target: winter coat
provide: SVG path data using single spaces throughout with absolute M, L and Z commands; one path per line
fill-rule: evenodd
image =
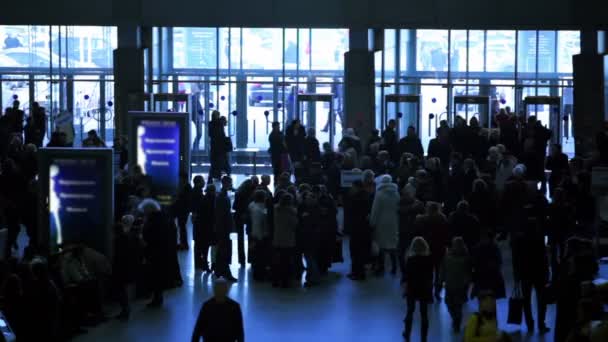
M 261 240 L 268 236 L 269 232 L 267 221 L 267 208 L 265 203 L 251 202 L 248 207 L 251 226 L 251 237 L 256 239 Z
M 433 286 L 433 264 L 430 256 L 408 256 L 406 262 L 406 271 L 404 274 L 404 278 L 406 285 L 406 289 L 405 294 L 409 299 L 422 301 L 427 303 L 432 302 Z
M 472 255 L 474 274 L 473 273 L 474 290 L 474 294 L 477 294 L 482 291 L 487 290 L 492 291 L 497 299 L 504 298 L 506 295 L 504 280 L 501 270 L 502 264 L 502 256 L 498 247 L 494 242 L 479 244 L 473 251 Z
M 464 304 L 467 300 L 467 291 L 472 279 L 472 266 L 470 258 L 467 256 L 455 255 L 449 252 L 444 259 L 441 269 L 441 273 L 440 275 L 441 281 L 445 283 L 446 295 L 446 303 L 459 305 Z
M 392 183 L 381 183 L 377 188 L 376 194 L 372 206 L 370 218 L 370 224 L 374 229 L 374 238 L 380 249 L 396 249 L 398 243 L 399 221 L 399 208 L 400 196 L 396 184 Z
M 298 224 L 298 215 L 297 211 L 294 207 L 290 206 L 285 207 L 277 204 L 274 208 L 274 222 L 273 247 L 278 248 L 295 248 L 296 244 L 296 231 Z
M 229 235 L 234 229 L 234 224 L 233 217 L 231 211 L 230 200 L 228 195 L 221 192 L 217 194 L 215 202 L 215 210 L 214 214 L 215 222 L 215 227 L 216 238 L 220 241 L 224 240 L 229 239 Z
M 443 214 L 433 216 L 424 214 L 426 215 L 419 215 L 416 219 L 416 228 L 422 235 L 428 243 L 431 251 L 432 259 L 437 263 L 441 261 L 445 255 L 449 242 L 449 229 L 447 220 Z
M 448 218 L 450 234 L 450 239 L 458 236 L 462 237 L 468 249 L 470 250 L 476 246 L 479 242 L 481 231 L 480 223 L 476 216 L 466 213 L 452 212 Z
M 410 153 L 417 157 L 421 159 L 423 158 L 424 152 L 422 144 L 419 138 L 415 136 L 410 137 L 406 136 L 399 141 L 399 156 L 403 155 L 405 153 Z

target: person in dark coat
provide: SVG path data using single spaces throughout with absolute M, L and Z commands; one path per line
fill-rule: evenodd
M 574 209 L 572 204 L 568 199 L 564 189 L 559 187 L 554 190 L 552 201 L 548 207 L 548 221 L 546 227 L 548 238 L 548 243 L 550 247 L 551 261 L 551 266 L 553 281 L 557 280 L 556 277 L 559 267 L 565 255 L 566 242 L 574 233 L 574 228 L 576 225 Z
M 208 181 L 212 182 L 213 179 L 217 179 L 221 177 L 221 171 L 226 162 L 223 158 L 227 158 L 226 142 L 227 142 L 223 123 L 220 117 L 220 113 L 217 111 L 213 111 L 211 120 L 208 124 L 208 129 L 210 150 L 209 154 L 210 160 L 210 165 Z
M 480 231 L 482 230 L 487 231 L 492 231 L 496 229 L 496 222 L 497 204 L 494 197 L 490 191 L 486 182 L 481 179 L 477 179 L 473 182 L 472 191 L 467 198 L 470 214 L 474 215 L 477 218 Z M 469 246 L 466 237 L 464 242 L 467 242 L 467 247 L 473 248 L 479 240 L 479 237 L 477 237 L 474 244 Z
M 463 166 L 463 161 L 461 153 L 452 153 L 450 163 L 451 163 L 448 177 L 447 186 L 447 194 L 445 204 L 446 210 L 449 212 L 453 211 L 456 207 L 457 203 L 464 198 L 465 192 L 465 187 L 466 181 L 465 172 Z
M 422 159 L 424 155 L 424 150 L 420 138 L 419 138 L 415 129 L 413 126 L 409 126 L 407 130 L 407 135 L 399 141 L 399 157 L 405 153 L 410 153 L 420 159 Z
M 236 190 L 233 204 L 234 216 L 234 221 L 237 234 L 238 263 L 243 266 L 247 263 L 246 257 L 244 240 L 245 234 L 245 227 L 247 224 L 247 230 L 248 236 L 250 227 L 248 211 L 248 207 L 252 200 L 255 189 L 255 185 L 251 179 L 246 179 Z
M 192 192 L 192 187 L 189 183 L 187 174 L 180 174 L 180 182 L 177 195 L 175 200 L 172 204 L 171 212 L 174 217 L 172 219 L 176 220 L 179 234 L 179 241 L 178 250 L 189 250 L 188 241 L 187 224 L 190 214 L 192 206 L 191 202 Z
M 555 188 L 559 186 L 562 180 L 569 175 L 570 169 L 568 160 L 568 156 L 562 152 L 562 146 L 559 144 L 553 144 L 551 147 L 551 151 L 550 155 L 546 158 L 546 169 L 551 171 L 548 182 L 549 184 L 549 193 L 552 198 L 554 193 Z
M 206 189 L 206 193 L 202 197 L 199 203 L 193 212 L 193 237 L 195 246 L 194 249 L 194 264 L 195 268 L 204 272 L 210 272 L 208 257 L 210 247 L 216 245 L 216 240 L 214 228 L 215 216 L 215 210 L 216 188 L 214 184 L 209 184 Z
M 169 227 L 170 223 L 168 217 L 162 212 L 159 203 L 151 199 L 145 199 L 140 203 L 139 208 L 144 214 L 143 239 L 145 243 L 145 258 L 148 270 L 149 282 L 153 292 L 153 300 L 147 305 L 150 307 L 158 307 L 162 305 L 163 301 L 163 292 L 167 284 L 167 275 L 169 272 L 170 251 L 169 243 L 175 246 L 174 240 L 169 239 L 171 236 Z
M 302 162 L 304 158 L 305 154 L 305 144 L 306 132 L 299 119 L 294 119 L 290 125 L 286 128 L 285 139 L 288 153 L 291 159 L 292 163 Z
M 272 131 L 269 136 L 269 153 L 271 157 L 271 163 L 275 180 L 283 172 L 285 172 L 282 157 L 287 151 L 287 149 L 284 135 L 280 128 L 280 122 L 272 122 Z
M 365 280 L 365 264 L 369 257 L 369 253 L 371 246 L 371 229 L 368 221 L 372 203 L 372 198 L 368 192 L 364 190 L 362 181 L 358 180 L 353 182 L 352 187 L 345 202 L 345 218 L 349 217 L 349 223 L 350 237 L 349 246 L 351 258 L 351 273 L 347 276 L 352 280 Z
M 428 202 L 426 208 L 426 214 L 418 216 L 415 223 L 417 231 L 421 232 L 427 242 L 429 243 L 431 255 L 432 267 L 435 277 L 435 297 L 440 300 L 440 295 L 441 285 L 439 280 L 440 267 L 448 247 L 450 244 L 448 223 L 446 218 L 441 211 L 441 205 L 436 202 Z
M 471 214 L 469 204 L 468 202 L 463 200 L 459 202 L 455 211 L 450 214 L 448 219 L 449 227 L 450 239 L 457 237 L 462 237 L 467 248 L 467 250 L 472 250 L 479 243 L 481 232 L 481 227 L 479 221 L 475 215 Z
M 135 257 L 140 245 L 139 240 L 136 235 L 130 231 L 135 219 L 132 215 L 126 215 L 122 217 L 120 224 L 116 224 L 114 232 L 114 241 L 112 273 L 118 301 L 122 310 L 116 318 L 120 320 L 128 320 L 130 313 L 130 309 L 127 286 L 134 280 L 133 275 L 136 269 L 138 259 Z
M 214 272 L 216 276 L 225 278 L 229 281 L 238 281 L 232 275 L 229 267 L 230 265 L 231 246 L 230 233 L 233 231 L 234 223 L 231 211 L 230 200 L 228 193 L 232 188 L 232 179 L 227 176 L 223 176 L 221 182 L 221 191 L 217 194 L 215 202 L 214 229 L 217 241 L 217 257 Z
M 396 130 L 396 121 L 392 118 L 388 123 L 386 129 L 382 133 L 382 144 L 381 149 L 389 152 L 390 158 L 393 163 L 398 163 L 399 159 L 398 136 Z
M 336 237 L 338 232 L 337 209 L 336 204 L 332 196 L 328 192 L 326 186 L 313 187 L 313 192 L 318 193 L 318 199 L 320 211 L 320 241 L 318 259 L 320 275 L 326 275 L 334 260 L 336 245 Z M 318 191 L 314 190 L 318 187 Z
M 191 342 L 200 342 L 201 338 L 206 342 L 244 342 L 244 330 L 242 312 L 239 304 L 227 296 L 229 288 L 229 284 L 224 278 L 217 278 L 214 283 L 214 297 L 204 303 L 199 313 L 192 335 Z
M 521 232 L 517 232 L 513 234 L 511 243 L 513 268 L 514 278 L 515 282 L 520 284 L 524 303 L 523 308 L 528 332 L 533 332 L 535 328 L 531 307 L 531 298 L 532 288 L 535 291 L 537 303 L 537 325 L 539 333 L 543 334 L 549 331 L 545 324 L 545 316 L 547 304 L 544 302 L 545 294 L 545 288 L 548 283 L 549 277 L 549 267 L 544 240 L 544 234 L 542 230 L 544 223 L 538 212 L 544 212 L 533 206 L 529 206 L 528 210 L 526 226 Z
M 302 202 L 298 208 L 299 222 L 299 234 L 296 235 L 297 244 L 301 246 L 307 266 L 305 287 L 311 287 L 319 284 L 320 280 L 320 276 L 318 263 L 319 245 L 321 235 L 320 226 L 320 208 L 316 196 L 311 192 L 307 191 L 302 194 Z
M 490 291 L 495 294 L 496 298 L 505 298 L 506 292 L 504 281 L 501 270 L 502 266 L 502 256 L 500 251 L 493 239 L 492 233 L 483 232 L 479 245 L 473 249 L 472 253 L 473 271 L 473 288 L 472 295 L 475 296 L 481 292 L 486 291 Z
M 593 241 L 577 237 L 573 237 L 567 240 L 566 254 L 558 272 L 558 279 L 555 285 L 557 293 L 556 310 L 554 341 L 559 342 L 567 341 L 567 337 L 576 325 L 577 319 L 577 308 L 582 294 L 581 283 L 585 281 L 592 281 L 596 276 L 599 270 L 597 259 L 593 252 Z
M 415 222 L 418 215 L 423 215 L 425 210 L 423 202 L 418 201 L 413 194 L 405 189 L 401 191 L 401 195 L 399 207 L 399 232 L 398 255 L 400 270 L 402 275 L 401 280 L 402 284 L 405 280 L 404 275 L 406 271 L 406 267 L 405 263 L 408 250 L 412 240 L 416 236 L 421 236 L 422 232 L 418 231 Z
M 428 304 L 433 301 L 433 263 L 430 256 L 431 252 L 429 247 L 423 237 L 417 237 L 412 240 L 407 257 L 404 287 L 404 294 L 407 300 L 407 312 L 404 320 L 405 324 L 405 329 L 402 336 L 408 341 L 410 340 L 413 318 L 417 303 L 419 302 L 421 319 L 421 341 L 427 342 L 429 325 L 428 312 Z
M 320 144 L 316 137 L 316 132 L 314 128 L 309 128 L 304 142 L 305 144 L 304 148 L 304 152 L 305 158 L 308 163 L 316 162 L 320 162 L 321 160 Z
M 450 144 L 449 132 L 447 128 L 438 128 L 436 138 L 430 140 L 428 148 L 428 157 L 435 157 L 440 159 L 442 167 L 447 171 L 449 167 L 450 157 L 452 152 L 452 148 Z

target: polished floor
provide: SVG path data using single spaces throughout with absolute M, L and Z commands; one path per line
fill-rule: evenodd
M 232 273 L 240 280 L 232 286 L 229 295 L 241 304 L 244 318 L 246 340 L 257 342 L 280 341 L 298 342 L 353 341 L 393 342 L 402 341 L 403 320 L 406 307 L 399 284 L 399 278 L 388 275 L 381 278 L 369 278 L 364 282 L 354 282 L 345 277 L 350 268 L 347 241 L 344 241 L 345 264 L 334 264 L 330 274 L 319 287 L 311 288 L 274 289 L 267 283 L 252 282 L 250 266 L 243 268 L 238 266 L 235 253 L 233 253 Z M 76 338 L 77 342 L 109 341 L 113 342 L 132 341 L 188 341 L 201 304 L 211 296 L 212 276 L 193 271 L 192 252 L 180 252 L 180 263 L 184 280 L 184 287 L 166 292 L 164 306 L 159 309 L 147 309 L 144 302 L 134 302 L 131 321 L 125 323 L 114 320 L 103 324 Z M 451 333 L 451 320 L 444 303 L 433 303 L 429 309 L 430 323 L 429 341 L 462 341 L 462 335 Z M 498 312 L 500 327 L 511 335 L 514 341 L 553 341 L 552 332 L 542 336 L 527 333 L 525 327 L 506 325 L 507 299 L 498 301 Z M 510 253 L 507 244 L 503 243 L 504 274 L 508 291 L 512 286 L 512 274 Z M 546 322 L 548 326 L 553 327 L 555 310 L 551 305 L 548 310 Z M 465 306 L 465 318 L 476 311 L 476 302 L 472 301 Z M 419 341 L 419 319 L 415 318 L 412 341 Z M 108 315 L 117 314 L 118 307 L 107 307 Z M 242 180 L 242 176 L 237 178 L 235 184 Z M 602 274 L 606 277 L 605 266 Z M 233 241 L 235 251 L 237 241 Z
M 398 278 L 388 275 L 381 278 L 371 278 L 364 282 L 352 282 L 345 276 L 349 269 L 347 249 L 345 244 L 346 262 L 342 264 L 335 264 L 330 273 L 321 286 L 313 288 L 274 289 L 269 284 L 253 282 L 251 278 L 250 267 L 240 268 L 234 259 L 232 265 L 232 272 L 240 280 L 231 287 L 230 296 L 241 304 L 245 325 L 246 341 L 288 341 L 292 342 L 353 341 L 401 341 L 405 304 L 402 298 Z M 135 302 L 130 322 L 110 321 L 92 329 L 86 334 L 74 339 L 79 342 L 102 341 L 188 341 L 201 304 L 211 296 L 212 277 L 193 270 L 191 252 L 181 252 L 180 257 L 184 287 L 166 292 L 164 307 L 157 309 L 147 309 L 143 302 Z M 430 341 L 461 341 L 463 336 L 451 333 L 451 320 L 443 303 L 435 303 L 430 306 Z M 525 328 L 506 324 L 507 299 L 498 302 L 500 327 L 512 335 L 514 341 L 552 341 L 552 333 L 542 336 L 527 333 Z M 510 257 L 506 246 L 502 246 L 505 263 L 504 273 L 510 288 L 511 278 Z M 551 327 L 554 321 L 554 307 L 550 306 L 547 316 L 547 324 Z M 415 319 L 413 341 L 419 341 L 419 322 Z M 466 316 L 476 310 L 476 303 L 472 301 L 465 308 Z M 115 314 L 118 308 L 108 307 L 108 314 Z

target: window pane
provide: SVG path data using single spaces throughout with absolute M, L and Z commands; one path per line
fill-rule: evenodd
M 400 55 L 399 57 L 400 69 L 402 72 L 409 71 L 408 68 L 408 63 L 409 61 L 407 59 L 410 41 L 410 30 L 401 30 L 400 35 Z
M 231 47 L 230 45 L 231 55 L 230 54 L 231 67 L 233 73 L 237 70 L 241 70 L 241 36 L 242 28 L 231 28 L 230 31 Z
M 530 73 L 530 76 L 536 72 L 536 38 L 536 31 L 518 31 L 518 73 Z
M 467 34 L 466 30 L 451 30 L 451 44 L 450 67 L 451 72 L 463 72 L 463 73 L 467 71 Z
M 0 26 L 0 32 L 4 31 L 0 37 L 3 43 L 0 56 L 0 65 L 3 67 L 18 67 L 49 68 L 52 57 L 54 63 L 58 61 L 58 56 L 51 55 L 49 51 L 49 26 L 24 26 Z
M 556 38 L 555 31 L 538 31 L 538 72 L 555 72 L 555 60 Z
M 385 30 L 384 35 L 384 55 L 385 77 L 390 78 L 394 77 L 395 67 L 396 43 L 396 30 Z
M 219 28 L 219 68 L 224 70 L 229 68 L 229 63 L 231 56 L 231 41 L 230 37 L 231 33 L 229 28 Z
M 580 35 L 579 31 L 559 31 L 558 34 L 558 72 L 563 73 L 573 73 L 572 64 L 572 56 L 576 54 L 580 53 Z
M 487 58 L 486 71 L 495 72 L 514 72 L 515 60 L 515 31 L 487 31 Z
M 469 38 L 468 47 L 469 51 L 468 60 L 468 70 L 471 72 L 480 72 L 484 70 L 484 39 L 484 31 L 469 31 Z
M 348 30 L 344 29 L 312 29 L 312 43 L 311 47 L 312 61 L 311 69 L 316 70 L 343 70 L 344 67 L 343 58 L 344 53 L 348 50 Z
M 417 70 L 422 71 L 447 71 L 447 61 L 448 55 L 447 51 L 448 45 L 448 30 L 417 30 Z
M 309 29 L 298 29 L 299 45 L 299 64 L 300 71 L 310 71 L 311 62 L 310 64 L 311 54 L 310 38 L 311 30 Z
M 297 29 L 285 29 L 284 61 L 284 65 L 286 70 L 293 70 L 297 69 L 298 51 L 297 44 L 297 40 L 298 36 Z
M 243 69 L 250 69 L 277 70 L 282 70 L 282 29 L 272 28 L 243 28 Z
M 191 68 L 214 69 L 217 67 L 217 43 L 216 28 L 183 28 L 175 27 L 173 31 L 174 47 L 173 45 L 174 68 Z
M 63 42 L 65 49 L 62 50 L 62 57 L 67 56 L 67 66 L 70 68 L 111 68 L 113 64 L 113 49 L 117 47 L 116 36 L 116 29 L 111 27 L 77 26 L 72 26 L 67 28 L 67 37 L 62 37 Z M 54 53 L 58 53 L 58 43 L 56 39 L 52 42 Z M 66 31 L 62 30 L 62 34 Z

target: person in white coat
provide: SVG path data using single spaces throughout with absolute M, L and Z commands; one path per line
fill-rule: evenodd
M 400 196 L 397 185 L 392 182 L 392 177 L 388 175 L 383 175 L 380 180 L 374 199 L 370 216 L 370 223 L 374 230 L 374 240 L 378 247 L 379 253 L 378 264 L 376 270 L 376 275 L 382 275 L 384 271 L 385 257 L 387 253 L 391 257 L 391 273 L 396 275 L 397 261 L 397 253 L 399 226 L 399 208 Z

